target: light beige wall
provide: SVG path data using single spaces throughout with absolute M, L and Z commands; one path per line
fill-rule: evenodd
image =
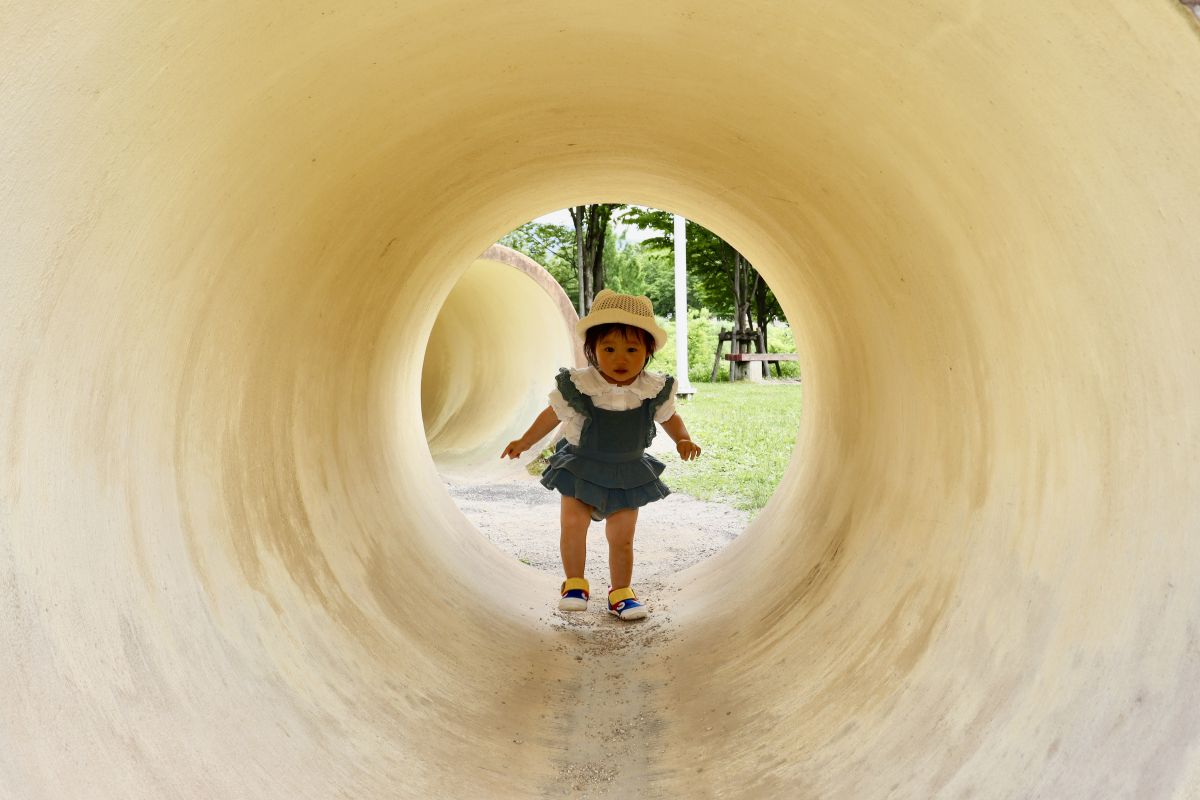
M 772 504 L 732 549 L 682 579 L 675 641 L 646 664 L 645 703 L 659 724 L 640 790 L 689 797 L 1195 797 L 1200 782 L 1197 497 L 1200 273 L 1194 212 L 1200 177 L 1200 39 L 1189 15 L 1173 2 L 837 3 L 428 3 L 9 4 L 0 38 L 0 664 L 0 797 L 529 797 L 558 785 L 562 722 L 594 699 L 538 614 L 555 581 L 500 556 L 458 514 L 433 471 L 420 414 L 420 369 L 436 311 L 486 244 L 527 219 L 577 202 L 619 200 L 668 208 L 720 231 L 764 272 L 794 325 L 806 375 L 806 408 L 795 459 Z

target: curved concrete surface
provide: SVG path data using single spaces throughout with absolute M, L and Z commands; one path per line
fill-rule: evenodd
M 1194 206 L 1200 179 L 1200 38 L 1184 7 L 1168 2 L 702 3 L 504 4 L 431 2 L 332 6 L 10 3 L 1 32 L 0 381 L 0 797 L 520 797 L 563 794 L 586 740 L 612 741 L 614 730 L 583 725 L 614 683 L 644 755 L 611 763 L 593 793 L 658 797 L 1196 797 L 1200 778 L 1200 600 L 1198 268 Z M 809 391 L 795 458 L 772 503 L 734 546 L 685 575 L 642 633 L 578 662 L 586 637 L 546 623 L 556 581 L 500 555 L 468 526 L 438 482 L 419 414 L 422 356 L 440 304 L 483 247 L 525 219 L 574 203 L 603 198 L 667 207 L 722 232 L 764 272 L 795 325 Z
M 429 336 L 421 376 L 423 421 L 429 448 L 440 470 L 471 474 L 512 472 L 523 465 L 495 458 L 510 440 L 521 433 L 546 405 L 546 394 L 557 366 L 586 363 L 573 330 L 579 316 L 561 287 L 544 268 L 519 252 L 500 245 L 492 245 L 462 274 L 443 304 Z M 526 461 L 537 455 L 537 448 L 530 448 Z

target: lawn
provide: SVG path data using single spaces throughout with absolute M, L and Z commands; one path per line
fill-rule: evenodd
M 755 513 L 765 505 L 778 484 L 790 460 L 798 430 L 802 403 L 801 383 L 785 382 L 756 384 L 746 381 L 735 383 L 695 383 L 696 393 L 691 400 L 678 402 L 677 411 L 684 420 L 692 439 L 703 448 L 702 455 L 694 461 L 682 462 L 673 451 L 661 458 L 669 467 L 662 478 L 673 489 L 703 499 L 721 501 Z

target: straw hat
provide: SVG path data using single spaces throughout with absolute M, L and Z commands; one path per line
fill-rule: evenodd
M 648 331 L 654 338 L 657 350 L 661 350 L 667 344 L 667 334 L 655 321 L 652 304 L 648 297 L 619 294 L 603 288 L 595 297 L 589 313 L 577 322 L 576 330 L 582 340 L 589 328 L 599 325 L 611 323 L 625 324 Z

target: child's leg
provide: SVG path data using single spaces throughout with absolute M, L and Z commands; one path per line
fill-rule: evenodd
M 586 558 L 586 539 L 588 528 L 591 522 L 591 507 L 575 498 L 563 495 L 561 502 L 560 525 L 561 525 L 560 548 L 565 576 L 567 578 L 583 578 Z
M 633 542 L 638 514 L 638 508 L 617 511 L 606 518 L 606 534 L 609 545 L 609 561 L 611 585 L 613 589 L 630 587 L 633 568 Z

